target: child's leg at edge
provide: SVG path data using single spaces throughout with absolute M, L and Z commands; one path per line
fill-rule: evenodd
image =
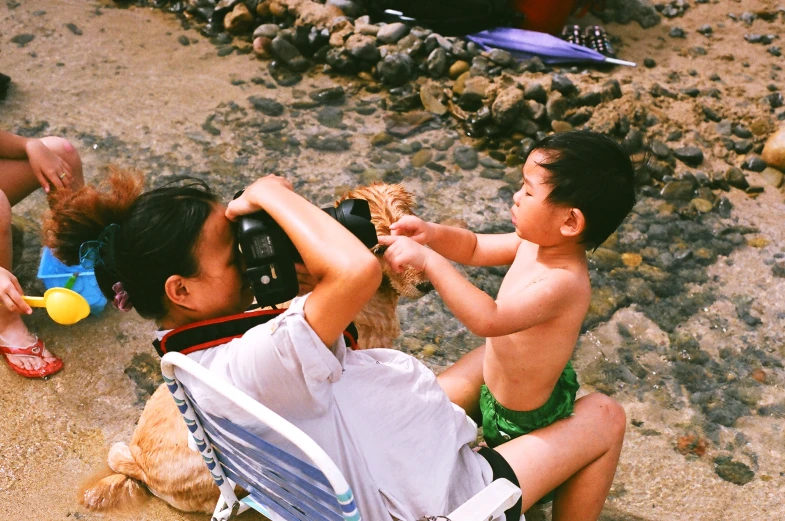
M 622 407 L 612 399 L 599 393 L 594 393 L 576 401 L 573 416 L 556 422 L 552 425 L 498 446 L 496 450 L 509 462 L 519 480 L 523 496 L 523 511 L 527 510 L 540 498 L 553 489 L 557 489 L 553 507 L 553 521 L 568 520 L 577 521 L 598 519 L 611 486 L 621 451 L 626 423 L 626 416 Z
M 0 190 L 4 192 L 11 205 L 15 205 L 40 187 L 39 182 L 33 174 L 32 168 L 27 160 L 12 160 L 0 158 L 0 171 L 2 175 L 0 179 Z M 81 159 L 77 151 L 69 141 L 63 138 L 52 136 L 41 138 L 41 142 L 70 166 L 74 180 L 70 186 L 75 190 L 84 185 Z
M 463 408 L 467 415 L 480 425 L 482 418 L 479 405 L 481 391 L 481 387 L 484 383 L 483 372 L 483 359 L 486 345 L 481 345 L 465 355 L 455 363 L 437 376 L 437 381 L 453 403 Z

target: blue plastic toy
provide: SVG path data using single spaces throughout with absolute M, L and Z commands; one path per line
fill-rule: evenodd
M 47 247 L 43 249 L 37 277 L 41 279 L 47 289 L 55 287 L 68 287 L 83 296 L 89 305 L 91 314 L 96 315 L 100 314 L 107 303 L 107 300 L 99 288 L 93 271 L 87 271 L 80 266 L 67 266 L 57 259 Z M 72 278 L 76 273 L 76 277 Z

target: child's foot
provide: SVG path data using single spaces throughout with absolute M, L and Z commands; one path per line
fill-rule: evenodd
M 4 336 L 0 337 L 0 353 L 2 353 L 12 370 L 23 376 L 31 378 L 39 378 L 48 376 L 57 372 L 62 368 L 63 364 L 61 359 L 55 356 L 47 350 L 43 342 L 30 332 L 4 332 Z

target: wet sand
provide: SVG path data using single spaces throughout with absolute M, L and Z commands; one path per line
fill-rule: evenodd
M 25 0 L 16 9 L 1 5 L 0 70 L 14 80 L 7 99 L 0 104 L 0 127 L 14 131 L 26 129 L 36 135 L 65 135 L 80 149 L 88 182 L 97 179 L 107 162 L 146 169 L 152 178 L 181 172 L 186 164 L 196 172 L 211 170 L 225 196 L 256 174 L 236 167 L 231 124 L 220 136 L 209 137 L 200 128 L 219 106 L 259 93 L 286 104 L 301 94 L 296 91 L 341 83 L 351 94 L 357 83 L 350 78 L 325 78 L 313 69 L 298 87 L 261 90 L 250 79 L 265 72 L 266 64 L 250 55 L 216 56 L 215 47 L 193 30 L 184 30 L 175 16 L 147 8 L 116 9 L 111 2 L 84 1 Z M 38 311 L 28 323 L 66 363 L 64 371 L 46 381 L 26 380 L 0 366 L 0 519 L 118 519 L 84 511 L 74 498 L 81 479 L 103 466 L 110 444 L 129 440 L 146 396 L 143 384 L 153 378 L 126 375 L 133 366 L 154 372 L 156 357 L 150 343 L 153 323 L 110 308 L 70 328 L 56 326 Z M 658 387 L 655 373 L 646 392 L 618 385 L 614 397 L 624 404 L 630 422 L 617 476 L 603 516 L 605 520 L 785 519 L 785 447 L 782 416 L 751 415 L 740 418 L 733 429 L 721 429 L 704 456 L 677 452 L 679 439 L 699 429 L 693 409 Z M 709 283 L 720 297 L 680 325 L 678 329 L 700 337 L 702 349 L 718 357 L 720 347 L 762 346 L 781 361 L 784 356 L 785 279 L 773 277 L 769 260 L 785 248 L 782 193 L 769 187 L 755 199 L 738 190 L 730 191 L 734 223 L 757 227 L 768 245 L 742 247 L 708 267 Z M 716 70 L 727 87 L 724 103 L 739 115 L 760 110 L 753 102 L 767 93 L 770 76 L 772 59 L 759 47 L 737 42 L 746 29 L 733 26 L 733 33 L 701 43 L 711 49 L 707 57 L 692 57 L 685 49 L 697 43 L 692 35 L 702 23 L 727 23 L 727 12 L 742 12 L 747 3 L 720 2 L 710 11 L 693 9 L 684 16 L 644 31 L 636 25 L 606 24 L 607 31 L 622 37 L 621 58 L 642 62 L 645 57 L 656 57 L 658 68 L 589 73 L 600 80 L 615 76 L 626 86 L 666 81 L 668 70 L 700 69 L 699 87 L 712 86 L 707 76 Z M 369 152 L 368 137 L 384 128 L 379 113 L 358 123 L 354 149 L 340 154 L 306 150 L 298 157 L 280 158 L 279 167 L 297 178 L 324 189 L 319 204 L 352 181 L 340 169 Z M 633 303 L 582 336 L 576 355 L 577 372 L 590 372 L 597 357 L 619 359 L 620 323 L 642 341 L 670 346 L 669 335 L 641 313 Z M 27 233 L 20 275 L 28 294 L 40 294 L 44 287 L 34 278 L 41 241 L 34 235 L 46 205 L 42 194 L 35 194 L 13 209 Z M 427 209 L 431 216 L 460 211 L 472 227 L 482 220 L 481 204 L 492 198 L 498 188 L 474 176 L 462 188 L 473 195 L 468 200 L 456 189 Z M 695 101 L 678 101 L 661 112 L 672 127 L 709 129 L 697 115 Z M 727 455 L 755 470 L 755 479 L 742 486 L 721 479 L 715 471 L 715 458 Z M 153 498 L 129 518 L 137 520 L 203 520 L 209 516 L 179 513 Z M 757 399 L 758 407 L 784 402 L 782 366 L 763 368 L 768 380 Z M 754 297 L 753 311 L 764 324 L 752 330 L 740 320 L 733 302 L 739 295 Z M 670 369 L 667 358 L 656 351 L 641 354 L 640 362 L 652 373 Z M 437 370 L 461 354 L 446 347 L 447 355 L 432 357 L 422 351 L 419 356 Z M 691 34 L 689 43 L 668 38 L 668 29 L 677 24 Z M 10 42 L 11 36 L 32 33 L 36 39 L 21 47 Z M 408 186 L 423 200 L 425 185 L 413 180 Z M 184 47 L 176 39 L 183 34 L 196 43 Z M 752 184 L 765 184 L 756 173 L 747 173 Z M 64 25 L 73 22 L 84 34 L 76 35 Z M 773 7 L 776 2 L 756 1 L 755 7 Z M 209 152 L 195 136 L 211 140 Z M 733 53 L 734 61 L 718 57 Z

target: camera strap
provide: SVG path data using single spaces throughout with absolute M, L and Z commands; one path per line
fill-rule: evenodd
M 221 345 L 244 335 L 247 331 L 256 326 L 265 323 L 286 311 L 286 309 L 279 309 L 275 310 L 262 310 L 232 315 L 215 319 L 200 321 L 169 331 L 161 340 L 155 340 L 153 344 L 160 357 L 169 352 L 178 352 L 187 354 Z M 350 323 L 343 335 L 347 345 L 351 349 L 357 349 L 358 332 L 354 324 Z

